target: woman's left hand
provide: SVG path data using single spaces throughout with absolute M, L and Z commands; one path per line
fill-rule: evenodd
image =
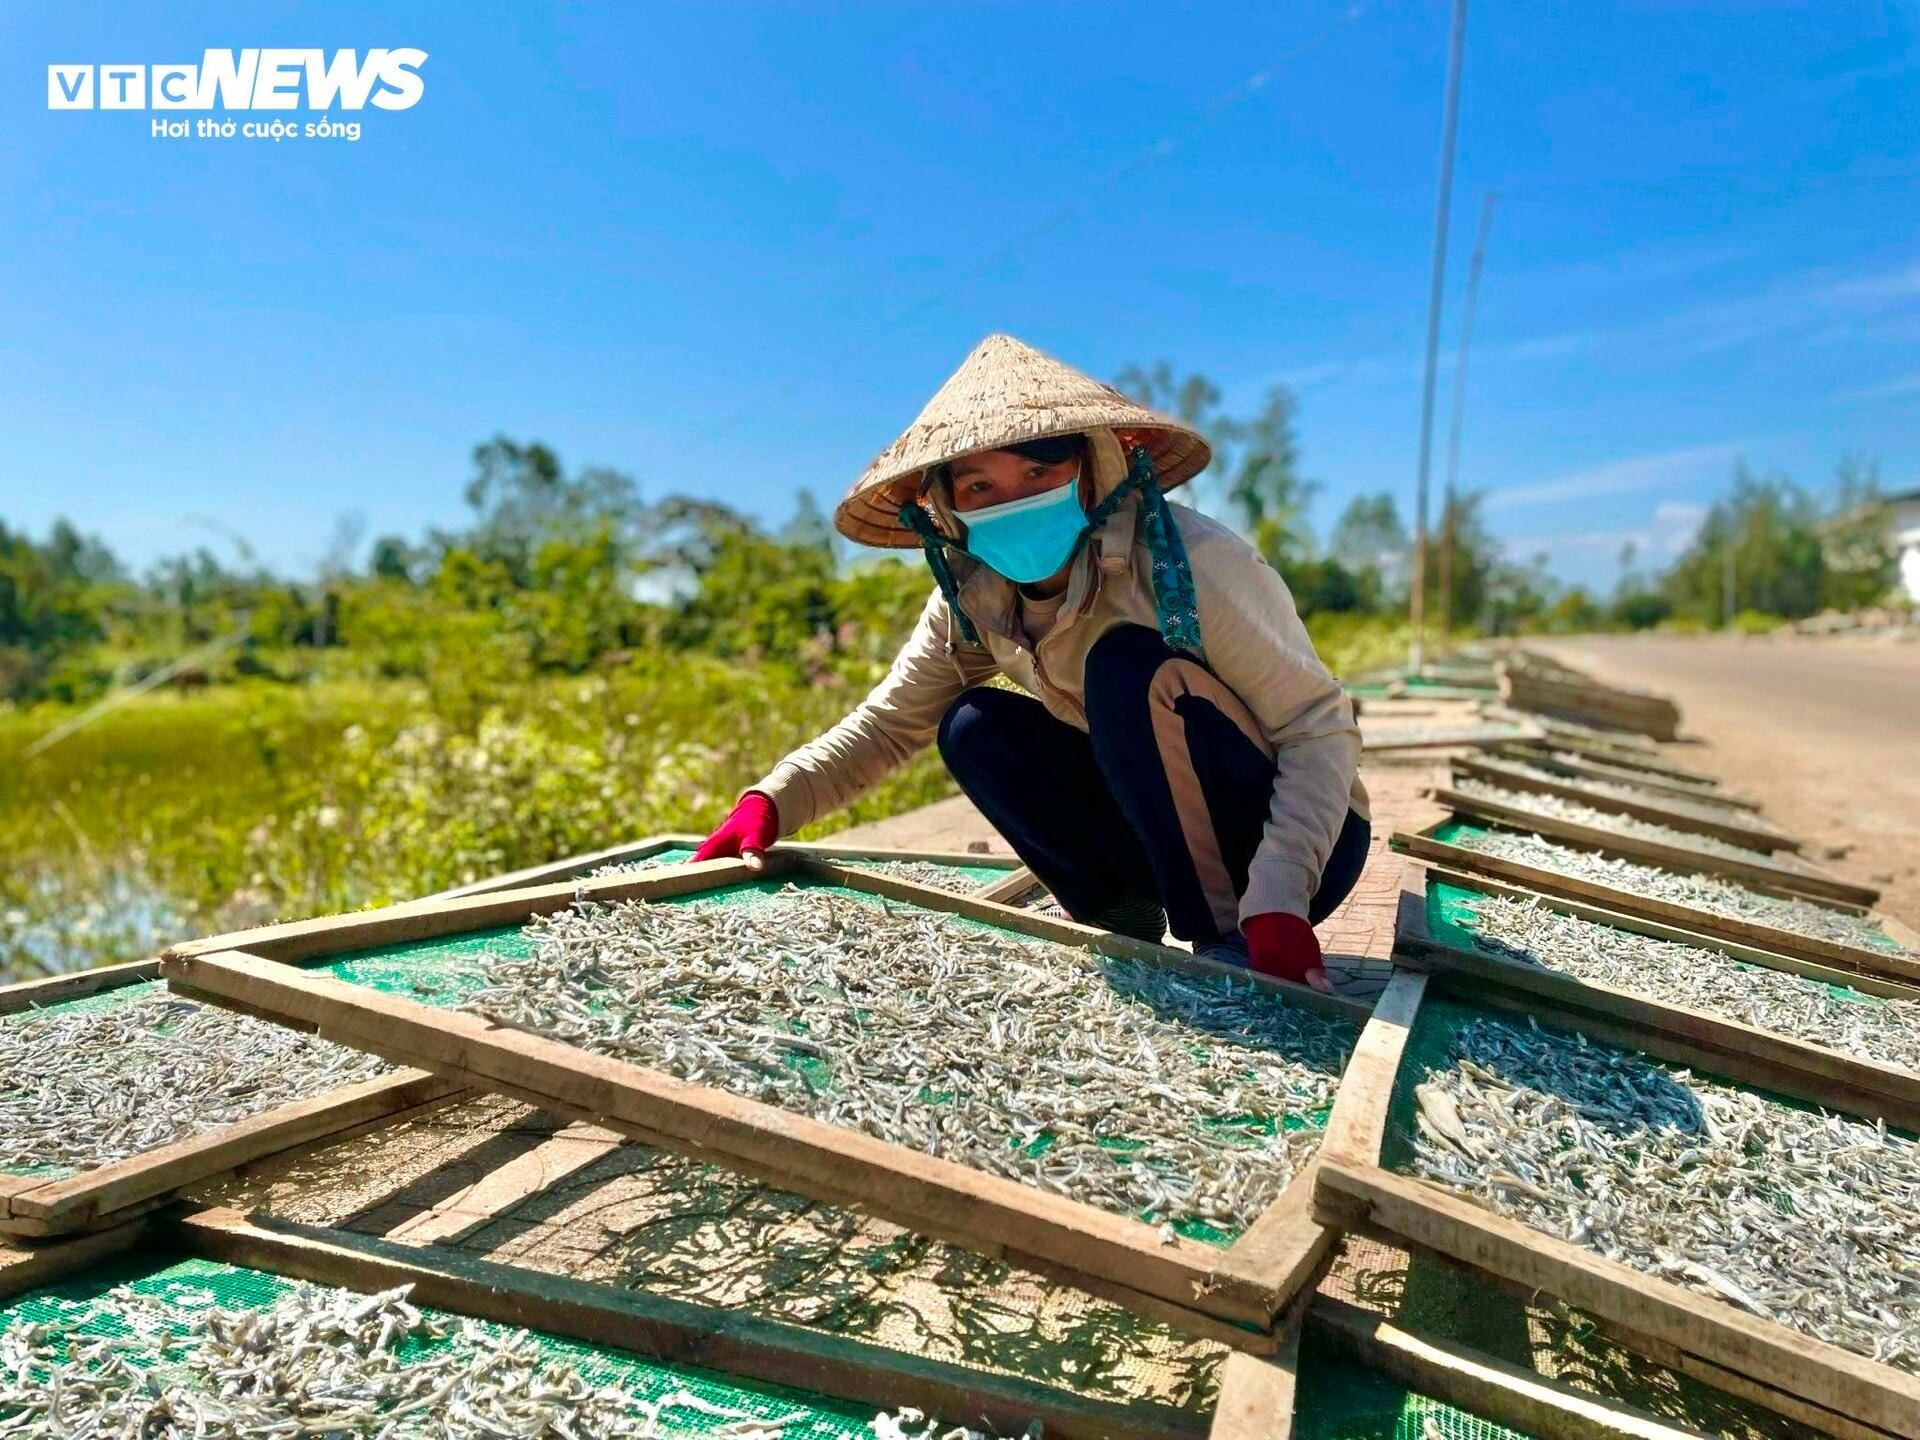
M 1248 942 L 1251 969 L 1255 972 L 1304 984 L 1313 984 L 1318 977 L 1317 989 L 1326 989 L 1322 966 L 1323 954 L 1313 928 L 1303 916 L 1283 912 L 1254 914 L 1243 921 L 1242 931 Z

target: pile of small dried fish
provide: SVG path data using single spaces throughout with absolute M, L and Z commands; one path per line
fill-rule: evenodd
M 1498 762 L 1499 767 L 1563 786 L 1573 786 L 1596 795 L 1660 807 L 1676 815 L 1724 825 L 1742 818 L 1740 812 L 1723 804 L 1704 803 L 1693 798 L 1666 793 L 1619 781 L 1582 776 L 1571 776 L 1541 765 L 1503 756 Z M 1747 823 L 1756 825 L 1760 822 L 1748 815 Z
M 1143 963 L 1106 959 L 926 911 L 788 887 L 750 907 L 711 902 L 585 904 L 530 924 L 533 958 L 492 962 L 491 985 L 464 1003 L 485 1016 L 1108 1208 L 1171 1223 L 1193 1220 L 1239 1229 L 1266 1208 L 1318 1145 L 1320 1120 L 1356 1037 L 1354 1026 L 1278 1000 L 1237 977 L 1193 976 Z
M 1602 810 L 1553 795 L 1513 790 L 1488 782 L 1462 776 L 1454 779 L 1453 787 L 1461 793 L 1542 816 L 1739 860 L 1764 866 L 1775 863 L 1768 854 L 1735 845 L 1707 835 L 1680 830 L 1662 824 Z
M 1491 830 L 1459 836 L 1453 843 L 1467 849 L 1657 899 L 1781 929 L 1814 938 L 1891 953 L 1920 957 L 1920 952 L 1895 947 L 1872 919 L 1805 900 L 1770 896 L 1722 878 L 1663 870 L 1657 867 L 1604 856 L 1518 832 Z
M 0 1018 L 0 1166 L 14 1169 L 47 1166 L 93 1167 L 113 1163 L 341 1087 L 373 1079 L 391 1068 L 370 1056 L 276 1025 L 185 1000 L 155 987 L 136 999 L 88 1008 L 22 1012 Z
M 1740 962 L 1712 950 L 1646 936 L 1555 912 L 1534 901 L 1485 895 L 1470 902 L 1478 947 L 1490 953 L 1539 965 L 1655 1000 L 1718 1014 L 1751 1025 L 1920 1071 L 1920 1001 L 1838 993 L 1829 985 L 1788 972 Z
M 497 1440 L 511 1436 L 619 1440 L 678 1435 L 775 1440 L 805 1412 L 761 1415 L 709 1400 L 685 1388 L 652 1399 L 615 1385 L 593 1385 L 572 1365 L 549 1358 L 529 1332 L 462 1320 L 456 1325 L 426 1317 L 407 1301 L 408 1287 L 369 1297 L 303 1284 L 264 1310 L 183 1309 L 121 1287 L 107 1297 L 126 1334 L 74 1337 L 51 1325 L 13 1323 L 0 1333 L 0 1431 L 11 1440 L 66 1440 L 74 1435 L 266 1440 L 270 1437 L 378 1437 L 382 1440 Z M 884 1414 L 874 1421 L 875 1436 L 914 1435 Z
M 963 894 L 973 893 L 990 887 L 995 881 L 978 881 L 952 866 L 922 861 L 875 860 L 843 863 L 855 864 L 860 869 L 877 871 L 910 882 L 932 886 Z M 640 859 L 606 864 L 592 871 L 591 878 L 633 873 L 672 864 L 687 863 L 681 859 L 667 860 L 647 857 Z
M 1629 1052 L 1505 1021 L 1472 1018 L 1453 1032 L 1448 1063 L 1418 1086 L 1414 1170 L 1514 1219 L 1623 1263 L 1909 1371 L 1920 1371 L 1920 1146 L 1877 1125 L 1768 1101 L 1753 1092 L 1703 1080 Z
M 1685 791 L 1689 800 L 1707 805 L 1717 810 L 1740 812 L 1749 809 L 1730 801 L 1716 783 L 1707 781 L 1693 781 L 1665 774 L 1636 770 L 1626 761 L 1614 762 L 1572 750 L 1550 749 L 1545 752 L 1546 757 L 1561 763 L 1588 768 L 1603 767 L 1615 772 L 1613 778 L 1631 785 L 1638 784 L 1657 796 L 1675 790 Z M 1511 763 L 1511 756 L 1502 755 L 1502 763 Z M 1635 781 L 1629 776 L 1644 776 L 1643 780 Z M 1583 775 L 1582 780 L 1591 778 Z

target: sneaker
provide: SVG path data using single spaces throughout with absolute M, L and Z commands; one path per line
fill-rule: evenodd
M 1244 968 L 1250 964 L 1249 944 L 1244 935 L 1236 931 L 1210 940 L 1196 943 L 1192 949 L 1196 957 Z

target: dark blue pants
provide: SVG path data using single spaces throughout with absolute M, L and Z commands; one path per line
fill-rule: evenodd
M 1089 734 L 1056 718 L 1036 699 L 997 688 L 971 687 L 947 710 L 938 731 L 939 752 L 962 789 L 1075 920 L 1148 937 L 1158 905 L 1175 937 L 1200 943 L 1237 929 L 1237 906 L 1281 773 L 1244 704 L 1205 667 L 1142 625 L 1122 625 L 1101 636 L 1088 655 L 1084 681 Z M 1369 822 L 1350 810 L 1324 869 L 1307 918 L 1317 924 L 1345 898 L 1364 867 L 1370 836 Z

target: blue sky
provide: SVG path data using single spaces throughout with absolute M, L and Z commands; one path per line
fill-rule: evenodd
M 272 564 L 310 570 L 346 513 L 373 535 L 457 521 L 470 446 L 495 432 L 548 441 L 569 462 L 626 468 L 646 492 L 720 495 L 777 521 L 803 486 L 830 503 L 984 333 L 1006 329 L 1101 376 L 1156 357 L 1209 375 L 1245 410 L 1276 380 L 1298 391 L 1306 470 L 1325 485 L 1311 518 L 1322 538 L 1349 496 L 1387 488 L 1411 506 L 1446 19 L 1442 4 L 1305 0 L 1297 4 L 637 5 L 71 4 L 0 11 L 0 418 L 7 440 L 0 518 L 36 531 L 65 514 L 139 562 L 238 531 Z M 1890 488 L 1920 487 L 1920 78 L 1913 4 L 1540 4 L 1476 0 L 1469 24 L 1446 337 L 1452 347 L 1480 195 L 1500 192 L 1482 297 L 1461 473 L 1515 552 L 1548 551 L 1561 578 L 1610 585 L 1623 541 L 1668 559 L 1741 456 L 1818 487 L 1847 449 L 1879 457 Z M 425 98 L 408 112 L 363 111 L 360 141 L 153 140 L 149 113 L 45 109 L 47 64 L 196 61 L 205 47 L 423 48 Z

